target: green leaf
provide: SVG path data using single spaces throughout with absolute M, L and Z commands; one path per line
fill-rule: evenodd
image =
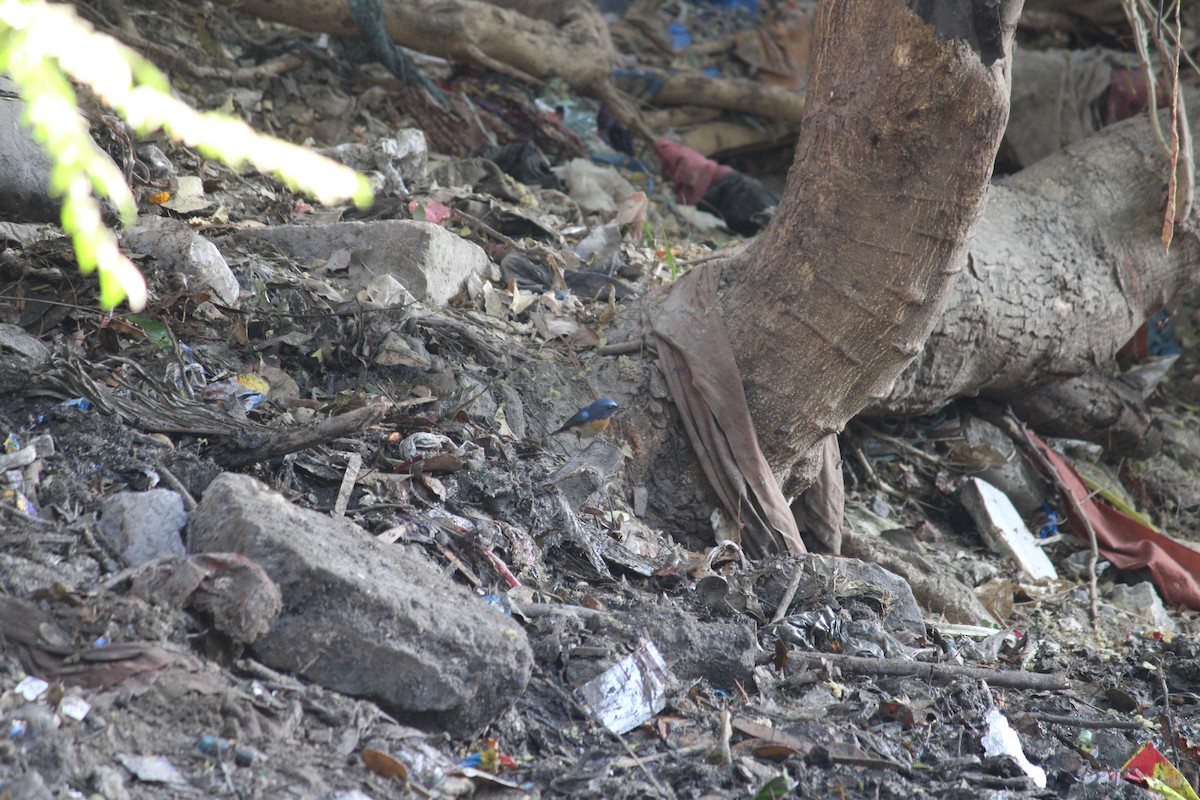
M 126 317 L 126 321 L 139 327 L 153 345 L 161 351 L 169 352 L 173 346 L 171 337 L 166 326 L 158 320 L 141 315 L 130 315 Z
M 781 773 L 765 783 L 754 796 L 754 800 L 777 800 L 786 796 L 790 793 L 794 786 L 790 779 L 786 773 Z

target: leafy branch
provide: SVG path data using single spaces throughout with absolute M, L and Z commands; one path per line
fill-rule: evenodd
M 199 112 L 172 96 L 165 76 L 139 54 L 91 28 L 70 7 L 33 0 L 0 0 L 0 70 L 9 72 L 27 105 L 25 120 L 53 160 L 50 193 L 62 200 L 62 227 L 72 238 L 81 272 L 99 271 L 101 306 L 112 309 L 125 298 L 134 311 L 145 307 L 147 288 L 140 271 L 120 252 L 115 235 L 103 225 L 97 194 L 111 199 L 125 225 L 136 218 L 136 202 L 120 171 L 95 144 L 79 111 L 71 79 L 90 88 L 99 100 L 121 115 L 142 136 L 161 129 L 177 140 L 235 168 L 247 163 L 325 204 L 351 198 L 360 207 L 372 201 L 369 183 L 357 173 L 309 150 L 259 134 L 240 121 L 214 112 Z

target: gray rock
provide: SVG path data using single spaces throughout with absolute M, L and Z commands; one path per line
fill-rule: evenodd
M 26 222 L 59 222 L 60 203 L 49 195 L 51 163 L 49 156 L 33 139 L 30 131 L 21 121 L 26 105 L 20 100 L 0 96 L 0 218 Z M 15 86 L 9 78 L 0 76 L 0 92 L 15 92 Z
M 789 556 L 806 566 L 805 568 L 826 579 L 830 587 L 841 597 L 857 595 L 872 596 L 875 590 L 883 590 L 888 602 L 884 622 L 886 629 L 893 633 L 905 632 L 919 636 L 925 633 L 923 614 L 908 582 L 902 577 L 878 564 L 865 562 L 858 559 L 814 554 Z
M 624 453 L 616 446 L 599 439 L 594 439 L 574 455 L 548 478 L 547 484 L 554 484 L 567 500 L 573 510 L 577 512 L 602 488 L 612 480 L 624 463 Z M 568 433 L 557 437 L 564 440 L 576 438 Z
M 17 778 L 6 782 L 0 782 L 0 797 L 13 798 L 20 798 L 20 800 L 53 800 L 54 795 L 46 784 L 40 773 L 31 770 Z
M 841 558 L 834 560 L 833 580 L 835 586 L 846 585 L 852 581 L 859 581 L 880 587 L 887 591 L 890 600 L 885 618 L 885 623 L 889 632 L 904 631 L 917 635 L 923 635 L 925 631 L 924 617 L 920 607 L 915 599 L 910 585 L 900 576 L 876 564 L 862 562 L 856 559 Z
M 221 302 L 227 305 L 236 305 L 240 292 L 240 285 L 217 246 L 193 230 L 184 222 L 171 218 L 147 216 L 139 219 L 138 224 L 123 234 L 122 243 L 127 249 L 152 255 L 166 269 L 176 271 L 186 276 L 192 288 L 209 291 Z
M 259 563 L 283 591 L 284 610 L 268 634 L 253 645 L 257 657 L 274 668 L 291 671 L 328 688 L 354 696 L 372 698 L 406 724 L 431 730 L 450 730 L 462 735 L 486 725 L 510 707 L 523 691 L 532 672 L 532 656 L 524 630 L 464 588 L 447 580 L 416 552 L 380 544 L 357 525 L 299 508 L 251 477 L 226 472 L 210 484 L 189 526 L 189 548 L 194 552 L 240 552 Z
M 129 565 L 137 566 L 161 556 L 173 555 L 182 557 L 187 555 L 181 535 L 187 516 L 181 496 L 172 490 L 152 489 L 144 492 L 121 492 L 110 497 L 105 501 L 99 526 L 100 532 L 114 549 L 118 551 Z
M 107 800 L 130 800 L 131 796 L 125 782 L 124 776 L 119 769 L 110 765 L 95 765 L 89 777 L 89 781 L 94 791 Z
M 972 473 L 991 484 L 1007 495 L 1022 516 L 1026 518 L 1038 509 L 1047 496 L 1047 492 L 1036 470 L 1016 447 L 1010 438 L 999 427 L 976 417 L 967 417 L 962 430 L 963 438 L 967 444 L 984 452 L 1004 459 L 1004 463 L 992 464 L 981 470 Z
M 492 264 L 482 248 L 436 225 L 410 220 L 386 220 L 365 223 L 351 222 L 311 226 L 285 225 L 239 231 L 235 238 L 263 240 L 270 243 L 287 256 L 309 262 L 326 258 L 339 249 L 351 250 L 353 256 L 350 266 L 351 278 L 359 289 L 365 287 L 380 275 L 390 275 L 398 281 L 419 301 L 438 306 L 443 305 L 462 290 L 468 276 L 474 272 L 488 273 Z
M 1139 623 L 1144 624 L 1148 629 L 1171 633 L 1175 633 L 1175 624 L 1157 592 L 1153 583 L 1146 581 L 1133 585 L 1115 584 L 1112 593 L 1112 604 L 1117 607 L 1133 615 Z
M 27 359 L 31 362 L 31 366 L 38 366 L 43 365 L 49 360 L 51 353 L 50 349 L 38 339 L 27 333 L 21 328 L 15 325 L 7 323 L 0 323 L 0 350 L 10 350 Z

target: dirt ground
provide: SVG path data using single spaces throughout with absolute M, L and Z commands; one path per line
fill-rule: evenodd
M 1020 579 L 1011 561 L 988 550 L 954 494 L 973 467 L 945 458 L 947 445 L 923 434 L 979 409 L 963 402 L 936 419 L 880 421 L 849 429 L 873 471 L 847 457 L 848 505 L 887 516 L 882 538 L 966 586 L 1005 585 L 1010 601 L 994 634 L 948 623 L 928 608 L 899 623 L 899 600 L 868 575 L 841 573 L 822 557 L 748 563 L 726 548 L 687 550 L 698 534 L 641 530 L 622 514 L 635 505 L 618 478 L 604 507 L 587 507 L 580 523 L 600 539 L 620 539 L 652 565 L 591 562 L 567 537 L 553 537 L 531 498 L 580 445 L 542 435 L 602 388 L 585 384 L 579 362 L 609 357 L 595 351 L 612 310 L 605 301 L 567 300 L 539 323 L 524 313 L 488 315 L 486 301 L 463 294 L 419 319 L 329 298 L 327 286 L 346 288 L 327 266 L 271 255 L 231 237 L 238 228 L 356 217 L 313 209 L 270 178 L 237 173 L 166 141 L 159 144 L 179 175 L 200 175 L 211 207 L 186 214 L 221 247 L 245 291 L 239 311 L 207 302 L 152 259 L 142 259 L 156 300 L 140 321 L 102 314 L 61 238 L 11 245 L 1 265 L 0 321 L 18 326 L 53 348 L 52 366 L 32 373 L 19 357 L 0 362 L 0 429 L 19 443 L 49 436 L 35 476 L 37 515 L 22 511 L 9 491 L 0 514 L 0 798 L 62 798 L 715 797 L 977 798 L 1151 796 L 1118 773 L 1140 746 L 1150 741 L 1195 785 L 1200 772 L 1200 626 L 1195 612 L 1175 609 L 1161 619 L 1113 600 L 1147 576 L 1102 570 L 1093 621 L 1083 541 L 1063 532 L 1045 547 L 1061 578 L 1043 585 Z M 256 477 L 301 507 L 334 511 L 352 453 L 376 473 L 404 473 L 396 442 L 414 432 L 441 433 L 482 447 L 484 465 L 354 486 L 342 513 L 373 537 L 399 529 L 447 576 L 482 596 L 509 594 L 508 610 L 525 629 L 534 658 L 533 678 L 504 715 L 482 729 L 433 733 L 415 728 L 366 699 L 351 697 L 273 669 L 215 629 L 207 615 L 148 603 L 131 593 L 121 556 L 100 533 L 100 507 L 113 493 L 167 487 L 199 500 L 215 476 L 232 469 Z M 322 49 L 318 38 L 208 7 L 129 3 L 132 19 L 158 50 L 186 54 L 166 65 L 178 91 L 202 107 L 226 107 L 261 129 L 321 146 L 374 141 L 420 123 L 397 98 L 393 79 Z M 1196 538 L 1195 463 L 1188 436 L 1199 375 L 1190 309 L 1176 315 L 1186 351 L 1154 402 L 1170 431 L 1164 454 L 1122 473 L 1173 534 Z M 175 342 L 187 344 L 211 377 L 257 374 L 271 384 L 270 400 L 248 413 L 231 401 L 171 427 L 133 411 L 118 416 L 64 402 L 97 385 L 145 410 L 180 360 Z M 667 655 L 673 677 L 660 691 L 661 707 L 618 736 L 581 706 L 579 689 L 648 642 Z M 382 400 L 389 406 L 380 422 L 307 449 L 232 467 L 254 425 L 276 431 Z M 575 242 L 600 221 L 550 193 L 540 203 L 479 200 L 509 211 L 533 243 L 540 224 Z M 527 534 L 495 549 L 523 584 L 517 590 L 472 538 L 431 520 L 441 513 L 498 520 Z M 665 211 L 657 221 L 682 267 L 737 237 L 701 233 Z M 635 286 L 653 289 L 677 267 L 636 235 L 623 247 Z M 419 362 L 381 367 L 372 357 L 387 323 L 424 348 Z M 305 54 L 299 66 L 280 75 L 208 76 L 204 70 L 259 63 L 290 52 Z M 1015 729 L 1028 764 L 986 748 L 985 739 L 1003 739 L 993 708 Z M 368 218 L 412 218 L 408 202 L 386 197 Z M 23 680 L 51 660 L 59 676 L 40 692 Z M 432 64 L 430 73 L 477 88 L 488 81 Z M 546 335 L 546 323 L 570 317 L 578 323 L 570 340 Z M 498 238 L 451 222 L 455 231 L 497 253 Z M 429 183 L 409 187 L 426 214 L 434 199 Z M 102 641 L 111 660 L 80 660 L 80 650 Z M 80 11 L 102 26 L 100 4 Z M 447 161 L 431 135 L 431 161 Z M 882 492 L 881 484 L 902 488 L 905 500 Z

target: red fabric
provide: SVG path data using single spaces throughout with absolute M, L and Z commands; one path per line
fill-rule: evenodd
M 735 170 L 730 167 L 719 164 L 686 145 L 666 139 L 660 139 L 655 142 L 655 151 L 662 164 L 664 177 L 671 181 L 677 198 L 685 204 L 696 205 L 704 195 L 714 180 Z
M 1092 524 L 1101 555 L 1120 569 L 1148 568 L 1166 604 L 1200 610 L 1200 552 L 1184 546 L 1130 518 L 1108 505 L 1097 502 L 1068 461 L 1034 436 L 1033 440 L 1043 452 L 1072 496 L 1064 498 L 1066 511 L 1076 535 L 1086 540 L 1087 532 L 1084 517 Z
M 1108 90 L 1104 121 L 1108 125 L 1145 113 L 1149 104 L 1149 84 L 1143 71 L 1131 69 L 1113 69 L 1112 81 Z M 1170 82 L 1162 75 L 1156 83 L 1156 105 L 1160 108 L 1169 107 L 1171 94 Z

